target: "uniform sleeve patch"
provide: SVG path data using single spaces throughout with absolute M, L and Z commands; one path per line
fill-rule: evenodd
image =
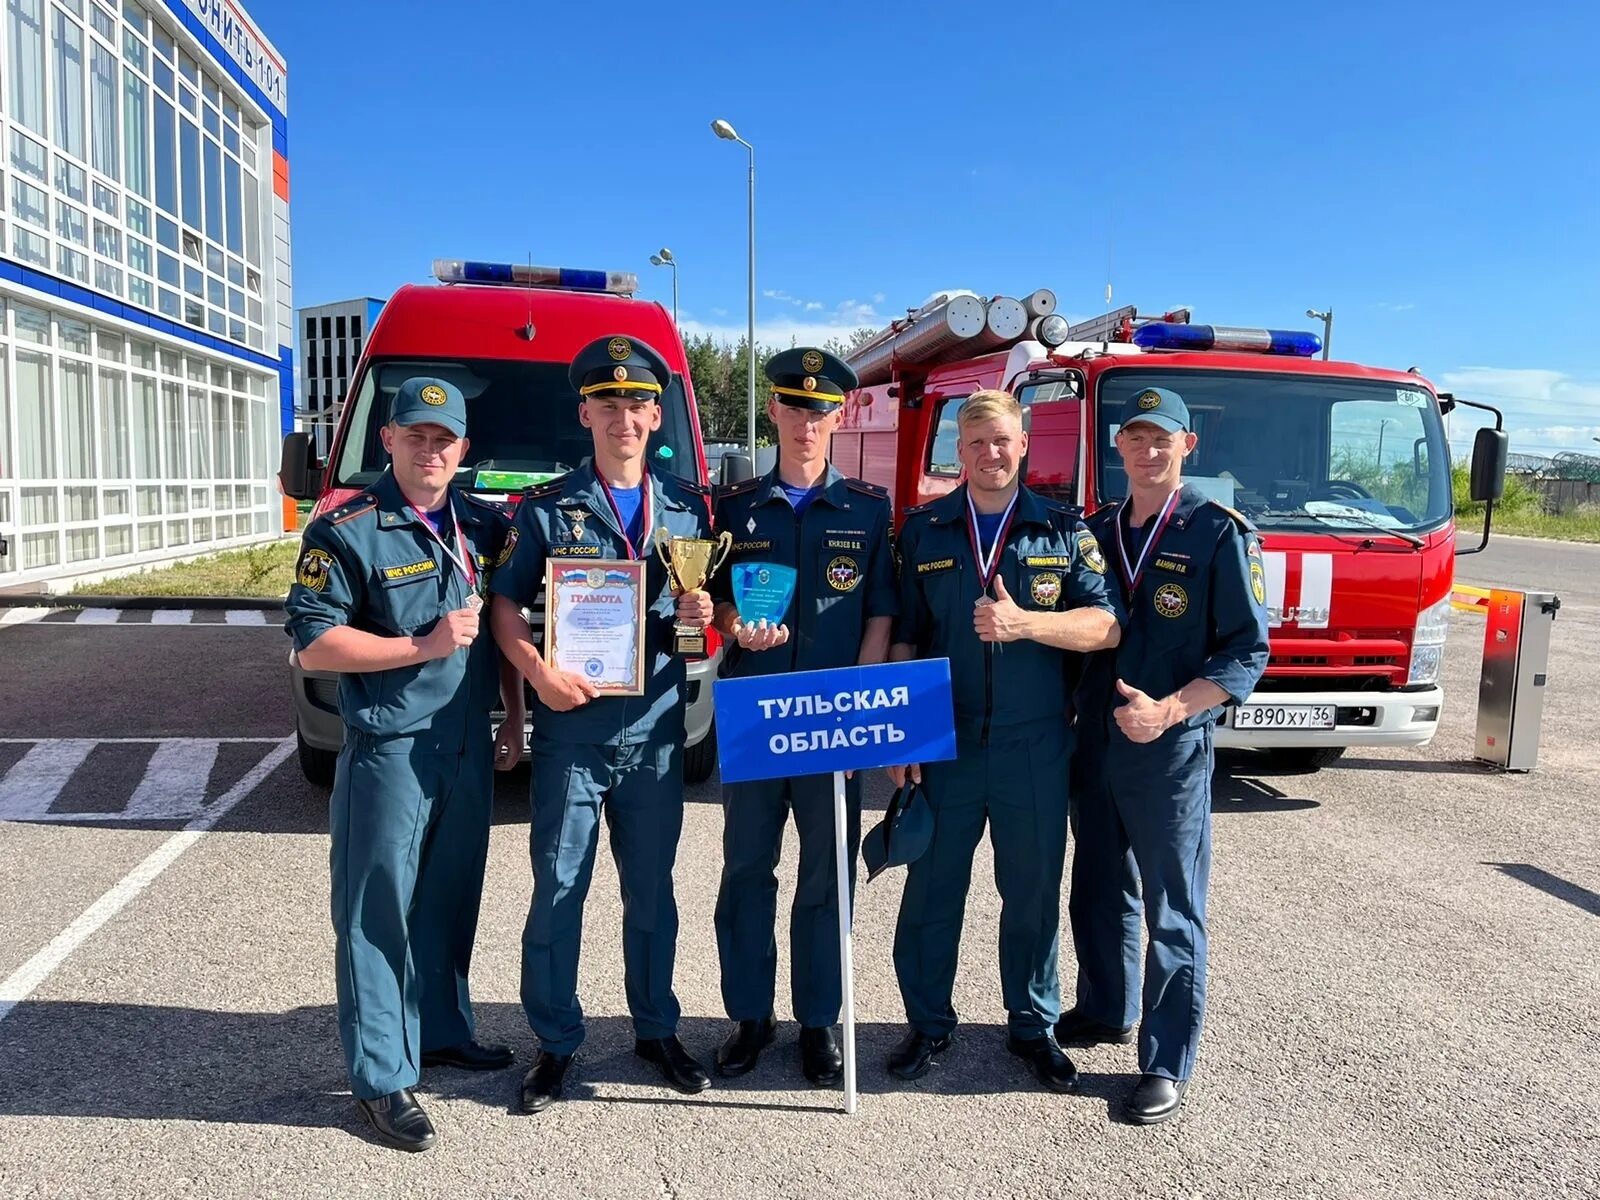
M 509 562 L 516 548 L 520 535 L 518 527 L 513 524 L 508 531 L 501 549 L 494 562 L 494 567 L 499 568 Z
M 1256 560 L 1250 560 L 1249 565 L 1249 572 L 1252 595 L 1258 605 L 1264 605 L 1266 600 L 1266 589 L 1262 564 Z
M 1077 540 L 1077 547 L 1085 565 L 1093 572 L 1099 574 L 1105 574 L 1107 567 L 1106 562 L 1098 541 L 1093 534 L 1085 530 L 1079 533 Z
M 956 565 L 953 557 L 945 558 L 916 563 L 916 570 L 919 575 L 937 572 L 952 569 Z
M 332 562 L 332 556 L 322 549 L 310 548 L 303 553 L 297 567 L 296 580 L 298 584 L 320 594 L 327 588 Z

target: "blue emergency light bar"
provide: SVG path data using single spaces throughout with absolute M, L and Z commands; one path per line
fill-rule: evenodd
M 1155 322 L 1138 327 L 1132 335 L 1132 342 L 1144 349 L 1184 351 L 1226 351 L 1308 357 L 1314 356 L 1321 348 L 1321 339 L 1315 333 L 1238 327 L 1185 324 L 1169 322 Z
M 440 283 L 465 283 L 487 285 L 554 288 L 624 295 L 633 295 L 638 289 L 637 275 L 631 272 L 613 272 L 467 260 L 434 259 L 433 275 Z

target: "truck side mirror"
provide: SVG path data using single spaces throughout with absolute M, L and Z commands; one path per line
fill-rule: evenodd
M 744 454 L 723 454 L 720 463 L 720 483 L 725 486 L 747 480 L 754 477 L 753 465 L 749 456 Z
M 314 500 L 321 492 L 325 465 L 315 454 L 313 438 L 310 432 L 298 431 L 286 435 L 283 442 L 278 477 L 284 494 L 295 500 Z
M 1500 499 L 1504 491 L 1508 452 L 1508 436 L 1503 430 L 1484 427 L 1476 431 L 1470 469 L 1470 497 L 1473 502 L 1487 502 Z

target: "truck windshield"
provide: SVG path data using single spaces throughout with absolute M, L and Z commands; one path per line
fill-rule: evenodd
M 1127 478 L 1113 438 L 1127 400 L 1147 387 L 1166 387 L 1182 395 L 1199 442 L 1184 467 L 1185 482 L 1246 515 L 1261 528 L 1419 531 L 1441 526 L 1452 513 L 1449 456 L 1435 398 L 1424 387 L 1376 381 L 1247 372 L 1138 370 L 1108 371 L 1100 383 L 1097 429 L 1099 499 L 1105 503 L 1125 496 Z
M 576 467 L 592 453 L 592 434 L 577 420 L 578 397 L 569 384 L 566 363 L 468 359 L 455 360 L 381 359 L 370 362 L 354 393 L 345 416 L 348 431 L 333 475 L 338 486 L 365 487 L 376 481 L 389 464 L 379 436 L 396 389 L 408 378 L 425 375 L 450 380 L 460 388 L 467 402 L 469 448 L 457 483 L 480 491 L 514 491 L 546 480 Z M 691 482 L 701 482 L 682 379 L 676 375 L 662 396 L 663 424 L 651 437 L 647 459 L 653 469 L 672 472 Z

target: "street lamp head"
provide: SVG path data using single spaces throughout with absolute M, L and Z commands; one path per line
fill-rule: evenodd
M 722 119 L 712 121 L 711 128 L 717 137 L 726 140 L 738 140 L 738 135 L 730 123 Z
M 658 254 L 652 254 L 649 259 L 651 264 L 657 266 L 665 265 L 666 261 Z
M 1322 316 L 1320 313 L 1313 309 L 1308 308 L 1305 315 L 1309 318 L 1314 319 L 1318 319 Z
M 669 264 L 675 262 L 674 257 L 670 249 L 664 247 L 658 252 L 657 256 L 662 262 Z

